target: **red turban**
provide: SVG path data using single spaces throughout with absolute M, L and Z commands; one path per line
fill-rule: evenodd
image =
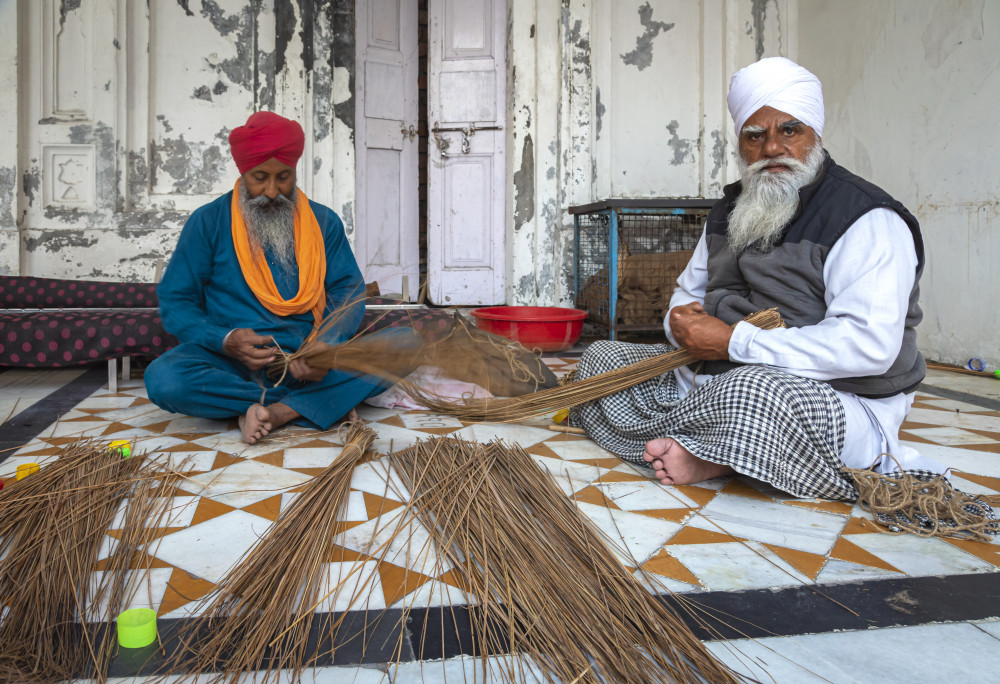
M 304 132 L 299 123 L 271 112 L 261 111 L 251 115 L 244 126 L 238 127 L 229 134 L 229 141 L 232 155 L 241 174 L 248 171 L 273 157 L 285 165 L 294 167 L 302 154 L 304 147 Z

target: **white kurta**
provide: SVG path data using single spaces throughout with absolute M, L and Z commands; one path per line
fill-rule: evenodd
M 820 380 L 881 374 L 890 368 L 900 349 L 917 260 L 910 231 L 904 221 L 892 210 L 880 208 L 861 216 L 830 249 L 824 267 L 826 317 L 814 326 L 764 331 L 742 321 L 736 325 L 729 346 L 730 361 L 768 365 L 795 375 Z M 913 402 L 913 394 L 900 394 L 884 399 L 863 398 L 851 393 L 837 392 L 844 406 L 847 426 L 841 460 L 850 468 L 868 468 L 885 452 L 896 459 L 882 457 L 877 466 L 879 472 L 890 472 L 898 468 L 944 471 L 943 465 L 898 442 L 898 431 Z M 669 308 L 694 302 L 703 303 L 708 281 L 707 265 L 708 253 L 704 231 L 688 265 L 681 275 Z M 674 370 L 682 397 L 714 376 L 694 374 L 688 367 Z M 665 320 L 665 331 L 672 344 L 677 345 Z

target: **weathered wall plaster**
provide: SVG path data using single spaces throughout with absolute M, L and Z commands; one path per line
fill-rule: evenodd
M 189 212 L 232 188 L 238 172 L 229 154 L 228 133 L 254 110 L 275 110 L 299 120 L 307 132 L 306 153 L 299 167 L 299 184 L 312 198 L 343 211 L 350 231 L 353 196 L 353 1 L 344 0 L 156 0 L 144 4 L 111 0 L 40 0 L 36 3 L 0 2 L 0 132 L 18 140 L 17 151 L 0 150 L 0 271 L 48 276 L 139 280 L 152 278 L 158 259 L 169 256 Z M 67 112 L 45 112 L 51 91 L 67 93 L 86 105 Z M 80 62 L 102 77 L 75 84 L 64 80 Z M 60 170 L 70 156 L 73 175 Z M 75 183 L 70 194 L 64 193 L 66 178 Z M 17 120 L 18 101 L 28 116 Z M 336 96 L 335 68 L 342 83 Z M 80 197 L 91 185 L 94 196 Z
M 920 348 L 929 359 L 964 364 L 971 357 L 983 358 L 992 368 L 1000 365 L 1000 307 L 995 293 L 1000 287 L 1000 191 L 995 160 L 1000 157 L 1000 136 L 996 135 L 995 113 L 1000 107 L 1000 4 L 983 0 L 956 0 L 922 3 L 893 0 L 878 3 L 844 0 L 833 6 L 814 0 L 799 2 L 800 58 L 823 82 L 827 117 L 823 143 L 837 161 L 883 187 L 906 205 L 921 222 L 928 261 L 920 287 L 924 321 L 918 329 Z M 852 35 L 850 45 L 844 45 L 844 35 Z

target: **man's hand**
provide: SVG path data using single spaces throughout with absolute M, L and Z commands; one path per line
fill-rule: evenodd
M 706 313 L 699 302 L 694 303 L 673 308 L 669 314 L 669 323 L 671 332 L 680 345 L 698 359 L 705 360 L 729 360 L 728 348 L 733 329 L 723 321 Z
M 302 381 L 315 382 L 322 380 L 328 372 L 328 369 L 310 366 L 306 360 L 301 358 L 296 358 L 289 363 L 288 370 L 291 375 L 298 380 Z M 323 344 L 314 340 L 301 348 L 300 351 L 305 351 L 322 345 Z
M 226 339 L 223 350 L 225 354 L 236 359 L 252 370 L 259 370 L 275 360 L 276 356 L 276 349 L 273 345 L 272 338 L 260 336 L 251 329 L 245 328 L 237 328 Z

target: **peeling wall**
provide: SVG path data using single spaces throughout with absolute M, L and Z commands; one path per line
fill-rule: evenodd
M 158 259 L 169 256 L 189 212 L 231 189 L 239 173 L 229 153 L 228 134 L 254 111 L 270 109 L 299 120 L 307 133 L 306 151 L 299 167 L 299 184 L 310 197 L 341 211 L 350 230 L 354 188 L 353 151 L 353 2 L 346 0 L 155 0 L 128 3 L 116 0 L 37 0 L 0 5 L 0 61 L 0 130 L 19 142 L 9 159 L 0 151 L 0 271 L 44 276 L 142 280 L 152 278 Z M 18 101 L 25 117 L 17 119 Z
M 725 106 L 725 91 L 732 71 L 754 60 L 758 48 L 771 55 L 793 46 L 794 0 L 701 0 L 562 0 L 558 3 L 539 0 L 510 0 L 508 51 L 509 86 L 508 147 L 508 304 L 571 305 L 575 266 L 573 220 L 567 208 L 609 198 L 678 197 L 717 197 L 733 176 L 731 126 Z
M 879 185 L 903 202 L 920 221 L 928 260 L 920 288 L 924 320 L 918 329 L 920 348 L 929 359 L 962 364 L 972 357 L 983 358 L 990 367 L 1000 367 L 1000 307 L 995 293 L 1000 287 L 1000 192 L 995 162 L 1000 156 L 1000 137 L 996 132 L 996 112 L 1000 107 L 1000 4 L 986 0 L 954 0 L 919 3 L 897 0 L 874 3 L 844 0 L 834 6 L 815 0 L 799 1 L 800 58 L 823 82 L 827 116 L 823 143 L 837 161 Z M 841 36 L 853 35 L 851 49 L 845 49 Z

